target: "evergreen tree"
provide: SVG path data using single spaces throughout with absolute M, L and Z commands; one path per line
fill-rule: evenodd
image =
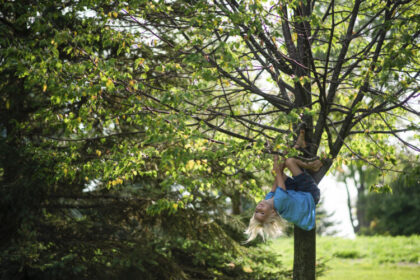
M 0 99 L 0 165 L 1 221 L 6 226 L 1 227 L 0 279 L 207 279 L 215 277 L 225 279 L 273 279 L 287 274 L 273 255 L 256 248 L 246 248 L 240 244 L 245 226 L 241 221 L 226 215 L 223 206 L 226 196 L 217 194 L 224 179 L 232 175 L 225 173 L 227 151 L 214 152 L 204 149 L 205 142 L 187 134 L 177 126 L 186 126 L 181 120 L 171 121 L 171 111 L 164 106 L 154 106 L 154 102 L 143 95 L 162 97 L 158 87 L 183 84 L 178 78 L 139 67 L 146 57 L 150 68 L 158 67 L 168 58 L 146 46 L 127 50 L 134 37 L 128 32 L 124 33 L 109 27 L 116 17 L 113 5 L 106 1 L 86 2 L 20 1 L 0 3 Z M 134 78 L 148 80 L 143 83 L 135 82 Z

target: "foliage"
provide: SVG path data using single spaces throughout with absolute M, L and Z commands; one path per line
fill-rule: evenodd
M 224 209 L 218 210 L 213 204 L 223 203 L 224 197 L 218 197 L 210 192 L 197 191 L 189 194 L 190 200 L 186 206 L 178 208 L 176 202 L 180 203 L 180 194 L 176 189 L 161 191 L 158 182 L 162 180 L 162 174 L 155 179 L 145 176 L 136 176 L 131 187 L 127 184 L 109 190 L 97 186 L 91 191 L 77 191 L 82 185 L 60 182 L 61 189 L 56 191 L 42 181 L 47 172 L 53 172 L 53 168 L 46 168 L 41 161 L 35 162 L 21 162 L 21 170 L 25 175 L 6 185 L 2 179 L 2 220 L 9 227 L 2 227 L 3 244 L 0 256 L 1 262 L 1 278 L 66 279 L 113 279 L 117 278 L 168 279 L 174 278 L 181 279 L 192 277 L 196 279 L 220 278 L 225 279 L 278 279 L 279 275 L 286 274 L 280 263 L 275 261 L 273 256 L 256 248 L 243 248 L 238 242 L 245 225 L 229 216 L 223 215 Z M 231 235 L 226 234 L 222 227 L 230 227 Z M 15 159 L 19 160 L 20 154 L 15 154 Z M 42 174 L 34 172 L 44 170 Z M 239 237 L 236 241 L 232 236 Z
M 345 169 L 339 168 L 336 173 L 338 180 L 345 183 L 347 189 L 349 214 L 355 233 L 360 234 L 383 234 L 402 235 L 418 234 L 420 228 L 414 221 L 417 215 L 416 198 L 418 184 L 414 178 L 418 177 L 416 159 L 400 153 L 398 162 L 400 166 L 405 166 L 404 170 L 400 173 L 394 174 L 380 174 L 379 170 L 372 167 L 367 167 L 362 161 L 352 161 Z M 357 200 L 352 203 L 349 192 L 349 182 L 353 182 L 357 191 Z M 352 213 L 355 207 L 357 217 L 357 221 Z M 377 224 L 380 219 L 380 224 L 377 228 Z M 394 190 L 398 193 L 393 194 Z
M 370 223 L 370 227 L 363 230 L 363 234 L 377 234 L 404 235 L 420 234 L 420 223 L 418 219 L 418 214 L 420 210 L 420 183 L 418 178 L 420 177 L 420 166 L 416 163 L 411 163 L 406 166 L 403 173 L 391 182 L 392 193 L 372 193 L 367 196 L 364 202 L 366 206 L 366 218 Z
M 169 209 L 156 214 L 148 213 L 154 202 L 154 195 L 141 187 L 126 193 L 92 193 L 86 196 L 69 196 L 64 203 L 57 205 L 45 205 L 38 217 L 30 216 L 22 224 L 10 244 L 4 244 L 0 257 L 2 265 L 2 279 L 9 279 L 13 277 L 29 277 L 35 279 L 113 279 L 117 278 L 132 279 L 139 277 L 143 279 L 185 279 L 189 277 L 200 279 L 218 278 L 223 279 L 270 279 L 275 274 L 276 278 L 283 273 L 280 263 L 275 261 L 273 256 L 256 248 L 244 248 L 224 232 L 219 224 L 206 214 L 200 214 L 193 210 L 197 202 L 192 202 L 189 208 L 176 211 Z M 232 225 L 236 221 L 228 220 Z
M 1 222 L 1 260 L 0 273 L 2 279 L 113 279 L 117 278 L 168 279 L 207 279 L 216 277 L 223 279 L 269 279 L 284 274 L 282 266 L 268 254 L 262 254 L 258 249 L 242 247 L 244 224 L 228 218 L 222 219 L 226 196 L 218 194 L 227 178 L 232 178 L 233 160 L 226 158 L 232 150 L 225 149 L 213 150 L 207 140 L 199 138 L 198 131 L 190 130 L 181 119 L 172 121 L 171 112 L 153 106 L 153 99 L 147 99 L 144 94 L 160 95 L 159 90 L 146 89 L 132 77 L 144 79 L 147 71 L 151 76 L 158 75 L 154 70 L 145 71 L 137 57 L 147 57 L 149 68 L 157 67 L 166 58 L 148 48 L 127 49 L 133 37 L 110 27 L 111 21 L 115 20 L 114 6 L 105 1 L 86 1 L 74 2 L 40 1 L 38 2 L 1 2 L 0 49 L 0 146 Z M 158 82 L 148 79 L 149 86 L 181 84 L 180 80 L 160 77 Z M 257 184 L 251 173 L 240 186 L 244 194 L 258 193 L 244 188 Z M 228 225 L 232 228 L 229 236 L 222 228 Z M 139 88 L 143 88 L 142 94 L 134 94 Z M 252 163 L 258 165 L 263 161 L 256 160 Z
M 365 215 L 366 203 L 365 197 L 371 190 L 380 191 L 388 188 L 381 188 L 377 181 L 380 174 L 380 170 L 371 166 L 367 166 L 365 162 L 360 160 L 350 161 L 343 169 L 340 165 L 334 172 L 338 181 L 344 182 L 347 193 L 347 205 L 351 224 L 355 233 L 358 234 L 362 228 L 369 226 L 369 221 L 367 221 Z M 352 201 L 350 194 L 350 189 L 351 183 L 353 183 L 357 192 L 357 196 L 356 201 Z M 356 215 L 355 217 L 353 213 L 355 209 Z
M 418 60 L 416 45 L 418 39 L 417 16 L 414 11 L 417 4 L 411 2 L 341 1 L 317 3 L 313 6 L 297 1 L 290 2 L 246 1 L 239 3 L 235 1 L 155 1 L 153 5 L 143 9 L 142 2 L 127 7 L 118 20 L 131 22 L 139 31 L 155 39 L 154 49 L 171 48 L 178 50 L 177 60 L 164 67 L 180 66 L 176 74 L 191 82 L 186 82 L 171 89 L 171 98 L 164 97 L 155 101 L 183 115 L 187 113 L 193 120 L 191 126 L 198 128 L 204 126 L 203 136 L 222 142 L 234 150 L 252 144 L 258 152 L 266 141 L 273 142 L 273 148 L 284 150 L 293 140 L 293 127 L 303 119 L 308 123 L 308 139 L 311 143 L 309 154 L 315 155 L 318 150 L 324 153 L 324 157 L 337 158 L 338 163 L 355 157 L 364 159 L 377 167 L 389 167 L 395 163 L 394 149 L 387 145 L 388 136 L 392 135 L 412 148 L 417 148 L 402 139 L 395 133 L 419 130 L 414 118 L 416 111 L 407 104 L 417 91 L 415 70 Z M 410 115 L 406 126 L 400 128 L 397 117 L 406 112 Z M 320 172 L 319 179 L 328 170 L 329 164 Z M 343 145 L 349 150 L 339 155 Z M 161 69 L 163 76 L 172 72 Z M 335 10 L 338 5 L 347 13 Z

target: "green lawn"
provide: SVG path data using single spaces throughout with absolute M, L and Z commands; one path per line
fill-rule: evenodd
M 326 268 L 324 274 L 317 279 L 324 280 L 354 279 L 361 280 L 384 280 L 388 279 L 397 280 L 416 280 L 420 279 L 420 236 L 404 237 L 390 237 L 378 236 L 376 237 L 358 237 L 354 240 L 335 237 L 317 237 L 317 263 L 321 264 L 321 268 L 324 263 Z M 267 245 L 270 250 L 274 250 L 279 253 L 279 257 L 288 268 L 292 268 L 293 256 L 293 238 L 280 238 Z

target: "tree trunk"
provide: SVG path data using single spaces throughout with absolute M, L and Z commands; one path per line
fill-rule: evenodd
M 310 231 L 306 231 L 294 225 L 294 255 L 293 276 L 293 280 L 314 280 L 316 271 L 315 267 L 316 261 L 316 227 Z M 327 162 L 324 162 L 324 164 L 319 171 L 311 175 L 318 185 L 332 164 L 332 160 Z
M 360 228 L 360 221 L 357 216 L 358 221 L 356 226 L 356 221 L 354 220 L 352 208 L 351 199 L 349 188 L 347 182 L 345 185 L 347 196 L 347 203 L 349 214 L 349 216 L 354 233 L 356 234 L 359 232 Z M 356 208 L 358 209 L 358 207 Z M 358 210 L 356 211 L 358 212 Z
M 366 212 L 365 214 L 366 204 L 365 183 L 362 181 L 359 188 L 357 188 L 358 194 L 357 192 L 357 196 L 356 213 L 360 228 L 367 228 L 370 226 L 369 221 L 366 220 Z
M 293 277 L 294 280 L 315 280 L 315 270 L 316 248 L 316 230 L 315 228 L 310 231 L 306 231 L 296 226 L 294 228 L 294 254 Z

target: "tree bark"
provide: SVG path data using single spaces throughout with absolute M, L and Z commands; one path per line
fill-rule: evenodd
M 315 228 L 310 231 L 303 230 L 296 226 L 294 228 L 294 254 L 293 277 L 294 280 L 315 280 L 315 271 L 316 249 L 316 230 Z

